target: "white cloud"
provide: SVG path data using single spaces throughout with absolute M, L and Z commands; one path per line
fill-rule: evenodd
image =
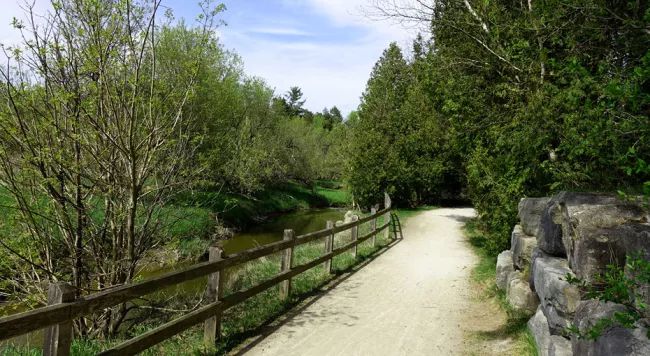
M 292 86 L 301 86 L 307 100 L 306 107 L 313 111 L 319 111 L 326 107 L 337 106 L 346 114 L 358 107 L 359 100 L 374 65 L 390 42 L 407 43 L 407 39 L 414 37 L 412 32 L 386 22 L 368 20 L 360 13 L 360 6 L 365 5 L 367 0 L 309 0 L 305 1 L 283 0 L 286 5 L 297 7 L 306 5 L 311 12 L 329 22 L 327 25 L 336 27 L 343 33 L 348 33 L 344 38 L 330 39 L 326 42 L 309 38 L 290 41 L 271 40 L 233 31 L 227 35 L 237 37 L 227 43 L 243 56 L 247 73 L 265 78 L 279 92 L 284 92 Z
M 253 33 L 273 35 L 279 35 L 302 36 L 311 36 L 312 33 L 292 28 L 281 28 L 266 27 L 262 28 L 253 28 L 247 32 Z
M 411 37 L 413 34 L 411 30 L 406 29 L 399 25 L 389 21 L 381 21 L 377 19 L 369 19 L 366 13 L 370 10 L 372 11 L 370 6 L 371 0 L 307 0 L 307 2 L 313 10 L 329 17 L 332 22 L 339 26 L 362 26 L 374 33 L 387 37 L 392 41 L 400 42 L 406 37 Z

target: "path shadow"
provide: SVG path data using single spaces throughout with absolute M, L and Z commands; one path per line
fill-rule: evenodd
M 391 217 L 391 222 L 393 229 L 393 236 L 397 239 L 398 237 L 401 241 L 403 238 L 402 225 L 400 221 L 399 217 L 397 214 L 393 214 L 392 219 Z M 399 233 L 399 238 L 398 236 Z
M 453 214 L 455 215 L 445 215 L 445 217 L 452 219 L 461 223 L 465 223 L 468 221 L 473 218 L 473 216 L 469 216 L 457 215 Z
M 300 301 L 297 308 L 287 311 L 284 317 L 280 317 L 281 321 L 273 320 L 249 332 L 251 336 L 256 338 L 240 350 L 233 354 L 239 356 L 245 354 L 263 341 L 283 326 L 293 321 L 299 315 L 305 313 L 305 310 L 343 283 L 377 258 L 382 255 L 402 241 L 402 239 L 396 239 L 373 254 L 369 256 L 359 264 L 352 266 L 345 270 L 337 272 L 336 277 L 330 280 L 326 283 L 324 288 L 318 289 L 316 293 L 312 296 L 307 296 L 304 300 Z M 314 318 L 323 316 L 313 314 Z M 346 327 L 351 325 L 342 325 Z M 303 302 L 309 300 L 305 303 Z

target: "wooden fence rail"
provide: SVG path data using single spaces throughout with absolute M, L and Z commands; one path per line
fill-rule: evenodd
M 389 196 L 385 194 L 385 208 L 379 211 L 373 208 L 369 216 L 338 226 L 329 221 L 326 229 L 298 236 L 291 230 L 286 230 L 282 241 L 269 244 L 224 257 L 223 252 L 219 247 L 210 247 L 209 261 L 197 264 L 182 270 L 172 272 L 146 280 L 120 286 L 72 300 L 65 284 L 53 282 L 48 306 L 0 319 L 0 341 L 45 328 L 44 356 L 54 355 L 61 356 L 69 355 L 72 337 L 71 324 L 73 320 L 160 290 L 167 287 L 208 275 L 207 292 L 207 300 L 210 304 L 180 317 L 157 328 L 103 352 L 102 355 L 134 355 L 198 324 L 205 321 L 204 340 L 207 345 L 214 344 L 220 335 L 221 313 L 225 310 L 254 296 L 280 283 L 280 298 L 287 298 L 291 292 L 291 278 L 321 264 L 325 265 L 325 271 L 331 273 L 332 258 L 349 250 L 356 256 L 357 245 L 369 239 L 375 244 L 375 236 L 384 230 L 389 233 L 391 202 Z M 236 266 L 278 252 L 282 252 L 281 273 L 256 285 L 224 297 L 224 272 L 226 268 Z M 326 237 L 324 255 L 303 265 L 293 266 L 294 247 Z M 334 250 L 334 234 L 351 229 L 351 241 Z M 364 236 L 358 237 L 358 226 L 370 221 L 370 232 Z M 385 222 L 382 226 L 376 227 L 376 218 L 385 215 Z

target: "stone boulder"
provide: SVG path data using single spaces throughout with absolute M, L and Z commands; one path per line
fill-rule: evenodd
M 546 317 L 545 318 L 544 314 L 541 309 L 538 309 L 534 316 L 528 321 L 527 325 L 533 336 L 536 344 L 539 356 L 548 356 L 551 338 Z
M 526 235 L 520 225 L 516 225 L 511 234 L 511 250 L 513 254 L 513 263 L 518 269 L 522 270 L 529 266 L 531 261 L 531 256 L 533 249 L 538 245 L 535 237 Z
M 592 281 L 594 276 L 605 273 L 609 264 L 624 266 L 626 261 L 626 255 L 641 250 L 647 249 L 650 245 L 650 224 L 632 222 L 609 228 L 599 228 L 587 226 L 574 226 L 568 252 L 569 265 L 577 276 L 588 281 Z
M 553 256 L 562 257 L 567 256 L 562 237 L 562 212 L 558 200 L 555 198 L 551 198 L 548 202 L 546 206 L 542 211 L 540 218 L 540 223 L 537 231 L 536 238 L 539 249 L 540 248 L 545 252 Z
M 547 258 L 552 257 L 544 251 L 538 247 L 537 247 L 535 248 L 534 248 L 531 254 L 531 259 L 530 270 L 529 281 L 531 290 L 536 291 L 535 284 L 534 286 L 535 264 L 535 260 L 538 258 Z
M 573 356 L 571 341 L 566 339 L 563 337 L 555 335 L 550 335 L 550 342 L 548 352 L 548 356 Z
M 507 295 L 507 292 L 511 282 L 516 279 L 523 279 L 523 275 L 521 271 L 515 270 L 513 272 L 509 273 L 506 279 L 506 288 L 505 290 Z
M 638 323 L 634 329 L 628 329 L 618 326 L 614 326 L 606 330 L 595 340 L 580 339 L 575 336 L 572 337 L 572 346 L 573 354 L 577 356 L 633 356 L 650 355 L 650 340 L 646 334 L 646 326 Z M 623 312 L 627 309 L 623 305 L 607 302 L 603 302 L 596 300 L 589 300 L 580 303 L 575 315 L 574 324 L 578 329 L 582 331 L 595 325 L 603 318 L 612 318 L 615 312 Z
M 556 335 L 561 335 L 564 328 L 568 327 L 576 311 L 580 298 L 580 293 L 577 287 L 568 283 L 565 279 L 567 274 L 572 274 L 565 260 L 558 258 L 549 257 L 545 258 L 540 257 L 535 259 L 532 278 L 534 279 L 534 286 L 540 301 L 540 307 L 548 321 L 551 334 Z
M 508 286 L 506 296 L 507 301 L 511 307 L 515 310 L 527 313 L 534 314 L 539 305 L 539 299 L 536 293 L 531 290 L 528 283 L 521 278 L 521 274 L 516 278 L 512 278 Z
M 647 240 L 642 241 L 645 236 L 643 232 L 650 232 L 650 225 L 646 224 L 648 220 L 648 211 L 639 204 L 621 200 L 614 196 L 594 194 L 563 192 L 555 198 L 558 202 L 561 210 L 561 221 L 563 234 L 563 242 L 570 266 L 578 277 L 591 281 L 595 275 L 605 272 L 607 264 L 616 263 L 624 265 L 627 246 L 634 245 L 633 241 L 641 241 L 637 244 L 648 244 Z
M 504 251 L 497 256 L 496 276 L 496 280 L 497 286 L 500 290 L 506 290 L 508 285 L 508 275 L 512 272 L 514 272 L 513 259 L 513 255 L 511 251 Z
M 521 225 L 525 234 L 532 236 L 536 236 L 540 221 L 541 213 L 546 206 L 550 198 L 522 198 L 518 205 L 518 213 Z

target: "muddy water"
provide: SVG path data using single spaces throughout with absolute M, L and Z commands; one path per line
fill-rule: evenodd
M 284 229 L 293 229 L 297 235 L 325 229 L 327 221 L 334 221 L 343 220 L 346 210 L 338 209 L 313 209 L 295 213 L 278 216 L 265 223 L 260 224 L 246 231 L 237 234 L 231 239 L 222 241 L 218 244 L 224 249 L 225 254 L 229 255 L 253 248 L 282 240 Z M 206 285 L 206 276 L 168 288 L 144 297 L 149 300 L 163 300 L 180 295 L 191 298 L 204 292 Z M 12 344 L 17 346 L 42 347 L 43 331 L 39 331 L 21 336 L 4 342 L 0 342 L 0 355 L 5 345 Z M 144 271 L 139 275 L 144 279 L 150 278 L 190 266 L 193 263 L 180 263 L 159 268 L 152 268 Z M 138 304 L 143 302 L 133 301 Z
M 256 247 L 279 241 L 283 239 L 283 233 L 285 229 L 293 229 L 297 235 L 300 235 L 319 230 L 326 229 L 326 221 L 334 221 L 343 220 L 345 211 L 340 209 L 313 209 L 307 211 L 299 212 L 280 216 L 272 221 L 264 224 L 259 225 L 250 230 L 237 235 L 232 239 L 221 242 L 227 256 L 232 254 Z

